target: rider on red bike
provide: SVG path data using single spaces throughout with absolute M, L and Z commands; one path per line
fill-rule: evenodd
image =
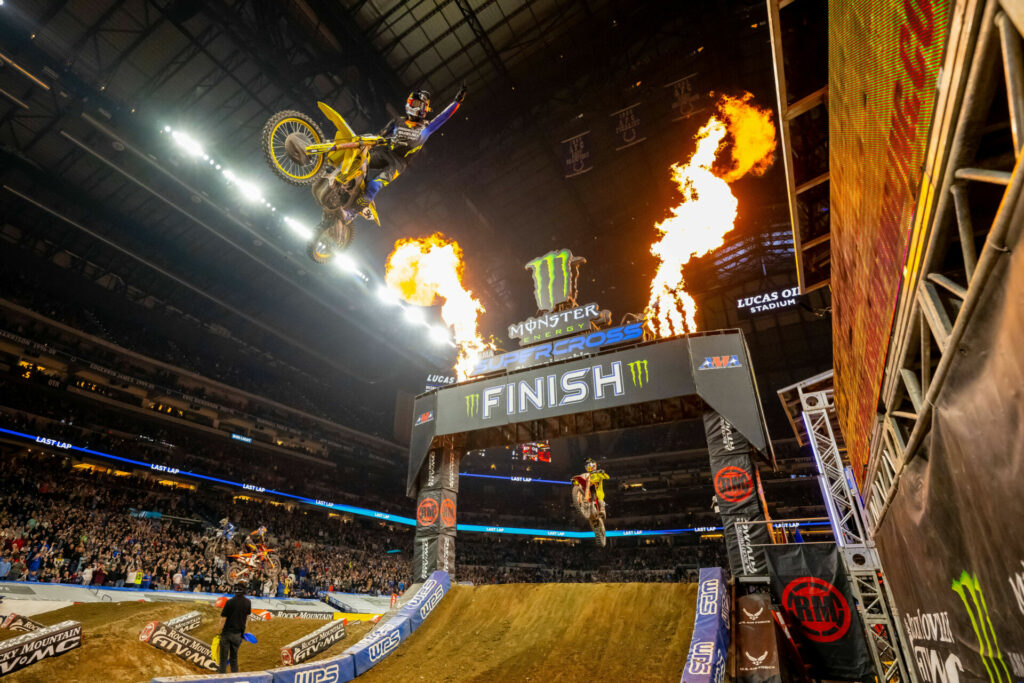
M 574 491 L 578 486 L 582 493 L 583 504 L 593 501 L 595 506 L 595 511 L 600 514 L 605 514 L 603 482 L 611 477 L 603 470 L 598 470 L 596 462 L 592 459 L 587 459 L 585 465 L 586 472 L 573 477 Z

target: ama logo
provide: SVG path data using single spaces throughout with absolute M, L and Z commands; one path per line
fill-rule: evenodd
M 849 630 L 851 619 L 850 607 L 844 596 L 834 585 L 820 578 L 807 576 L 794 579 L 784 589 L 781 602 L 786 612 L 797 622 L 803 635 L 812 641 L 820 643 L 831 643 L 843 638 Z
M 720 499 L 731 503 L 740 503 L 748 499 L 753 492 L 753 482 L 750 475 L 745 469 L 735 466 L 727 466 L 720 469 L 714 477 L 714 488 Z
M 738 367 L 742 367 L 737 355 L 723 355 L 719 356 L 705 357 L 698 370 L 712 370 Z
M 422 526 L 431 526 L 437 519 L 439 514 L 438 503 L 434 498 L 424 498 L 420 503 L 417 509 L 417 521 Z
M 433 420 L 434 418 L 434 411 L 430 410 L 423 413 L 419 416 L 415 422 L 416 426 L 424 424 Z

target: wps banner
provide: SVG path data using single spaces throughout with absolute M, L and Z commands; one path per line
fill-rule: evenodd
M 701 568 L 699 578 L 698 593 L 693 633 L 686 663 L 680 683 L 712 683 L 724 680 L 725 666 L 729 645 L 730 617 L 730 594 L 724 571 L 720 568 Z
M 812 678 L 851 681 L 873 680 L 875 673 L 865 639 L 863 627 L 850 592 L 845 572 L 840 562 L 837 547 L 833 544 L 789 544 L 767 547 L 766 553 L 773 595 L 791 625 L 794 638 L 799 641 L 803 660 L 810 666 L 809 674 Z
M 739 597 L 736 602 L 736 672 L 739 683 L 782 683 L 771 601 L 767 593 L 755 593 Z
M 715 492 L 722 518 L 731 572 L 735 575 L 763 575 L 766 569 L 762 553 L 763 545 L 771 542 L 766 526 L 759 524 L 743 524 L 747 522 L 765 520 L 756 491 L 754 466 L 749 456 L 749 441 L 724 418 L 716 412 L 704 413 L 704 420 Z

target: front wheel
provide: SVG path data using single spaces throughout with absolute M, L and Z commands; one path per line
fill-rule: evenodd
M 309 185 L 318 177 L 324 166 L 324 155 L 320 153 L 308 155 L 304 151 L 308 145 L 323 143 L 324 135 L 314 120 L 300 111 L 286 110 L 273 115 L 266 123 L 261 133 L 261 142 L 266 162 L 278 177 L 291 184 L 301 186 Z
M 247 580 L 250 571 L 248 567 L 243 566 L 238 563 L 232 563 L 227 575 L 228 580 L 231 585 L 233 585 L 241 581 Z

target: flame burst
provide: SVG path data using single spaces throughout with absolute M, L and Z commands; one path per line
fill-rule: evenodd
M 692 257 L 705 255 L 723 245 L 725 235 L 733 229 L 738 203 L 728 184 L 748 174 L 761 175 L 773 164 L 776 141 L 771 111 L 752 105 L 752 94 L 747 93 L 739 97 L 722 96 L 716 106 L 716 112 L 696 134 L 697 149 L 685 164 L 671 166 L 672 176 L 683 196 L 682 202 L 671 210 L 672 216 L 655 226 L 662 236 L 651 248 L 651 253 L 659 258 L 660 263 L 651 285 L 651 295 L 645 314 L 648 329 L 658 337 L 667 337 L 696 330 L 696 301 L 685 291 L 682 268 Z M 728 157 L 718 158 L 727 151 Z
M 388 287 L 409 304 L 420 306 L 432 306 L 439 298 L 442 302 L 441 317 L 452 330 L 458 352 L 455 370 L 459 381 L 467 378 L 473 362 L 486 348 L 493 351 L 494 346 L 482 338 L 478 331 L 478 317 L 485 309 L 461 283 L 464 266 L 463 253 L 457 242 L 450 240 L 439 232 L 429 237 L 398 240 L 387 260 L 385 278 Z

